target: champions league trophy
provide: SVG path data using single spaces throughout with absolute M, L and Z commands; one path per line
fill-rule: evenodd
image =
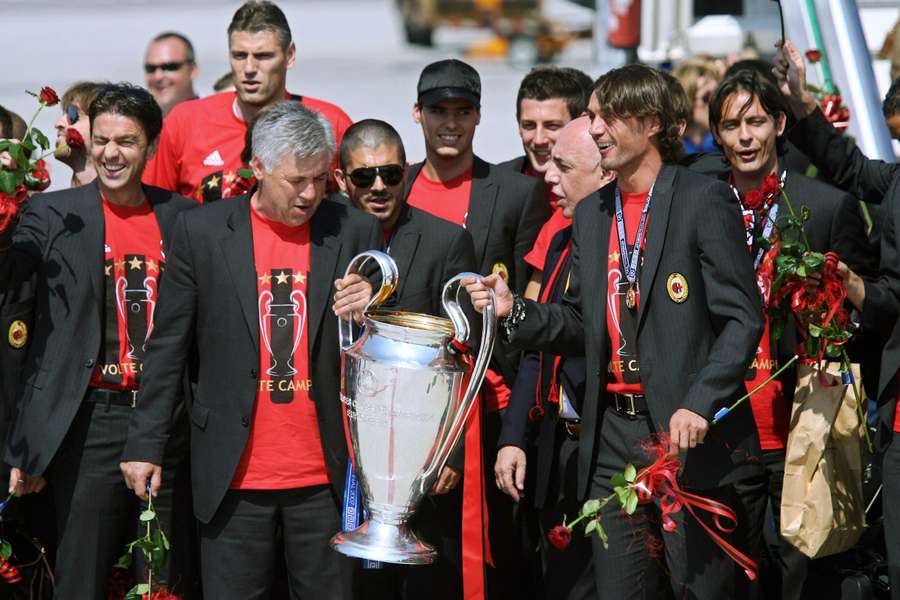
M 353 340 L 352 321 L 338 323 L 342 354 L 342 407 L 353 461 L 368 519 L 357 529 L 336 534 L 331 541 L 332 548 L 348 556 L 401 564 L 431 564 L 437 554 L 434 548 L 418 539 L 407 525 L 421 499 L 430 490 L 462 432 L 489 363 L 495 338 L 495 306 L 493 302 L 483 311 L 483 328 L 479 355 L 475 361 L 454 349 L 455 344 L 465 344 L 469 338 L 470 326 L 459 304 L 460 280 L 481 275 L 464 272 L 452 278 L 443 288 L 442 305 L 450 320 L 429 315 L 373 308 L 388 298 L 396 287 L 398 275 L 396 264 L 389 255 L 372 250 L 356 256 L 348 266 L 345 276 L 359 271 L 371 258 L 379 265 L 382 275 L 382 286 L 363 312 L 363 329 L 358 339 Z

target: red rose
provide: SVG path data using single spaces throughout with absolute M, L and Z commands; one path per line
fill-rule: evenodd
M 42 191 L 48 188 L 51 182 L 49 172 L 46 168 L 44 160 L 38 160 L 26 179 L 29 184 L 30 189 L 38 191 Z
M 548 540 L 554 548 L 561 551 L 566 549 L 571 540 L 571 530 L 563 525 L 558 525 L 553 527 L 548 534 Z
M 46 106 L 53 106 L 59 103 L 59 99 L 56 92 L 52 88 L 44 86 L 46 87 L 42 87 L 39 93 L 39 101 Z
M 763 206 L 763 196 L 759 189 L 752 189 L 745 193 L 741 200 L 743 207 L 749 210 L 757 210 Z
M 811 49 L 806 52 L 806 56 L 807 60 L 812 63 L 818 63 L 821 59 L 821 52 L 816 49 Z
M 769 198 L 778 195 L 781 191 L 780 182 L 778 178 L 772 175 L 765 176 L 761 191 L 763 198 Z
M 85 144 L 84 140 L 81 134 L 75 129 L 70 127 L 66 132 L 66 144 L 72 148 L 83 148 Z

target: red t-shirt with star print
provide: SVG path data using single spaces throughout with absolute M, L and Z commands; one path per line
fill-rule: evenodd
M 308 223 L 297 227 L 267 220 L 250 208 L 254 258 L 257 276 L 260 361 L 258 375 L 257 393 L 249 437 L 231 485 L 234 489 L 288 489 L 327 484 L 329 480 L 318 428 L 316 407 L 310 393 L 313 383 L 310 377 L 308 346 L 308 276 L 310 269 L 310 228 Z
M 240 172 L 248 168 L 241 159 L 248 125 L 234 113 L 236 92 L 232 91 L 180 103 L 174 107 L 165 120 L 156 153 L 147 164 L 143 178 L 144 183 L 173 191 L 202 203 L 242 195 L 250 189 L 253 181 L 242 177 Z M 338 148 L 346 130 L 353 124 L 348 115 L 336 105 L 315 98 L 288 95 L 285 99 L 298 98 L 303 106 L 321 113 L 330 122 Z M 337 152 L 330 173 L 338 166 Z
M 607 328 L 611 346 L 610 361 L 608 365 L 606 390 L 611 393 L 630 394 L 643 394 L 644 390 L 640 377 L 640 367 L 637 350 L 637 315 L 640 304 L 640 294 L 639 283 L 647 237 L 646 234 L 651 216 L 648 212 L 635 283 L 636 301 L 634 308 L 628 308 L 626 304 L 628 281 L 622 265 L 617 228 L 613 219 L 608 249 L 608 277 L 606 309 L 607 313 Z M 637 235 L 641 215 L 648 193 L 629 193 L 621 192 L 627 244 L 630 259 Z
M 132 207 L 113 204 L 101 197 L 105 232 L 104 249 L 104 309 L 102 342 L 97 362 L 89 383 L 89 387 L 119 390 L 138 390 L 147 341 L 153 330 L 155 309 L 160 278 L 165 262 L 159 226 L 150 203 L 145 198 L 139 205 Z

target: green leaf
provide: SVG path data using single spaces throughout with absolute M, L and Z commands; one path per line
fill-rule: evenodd
M 810 219 L 811 215 L 811 211 L 808 206 L 804 205 L 801 208 L 801 221 L 806 222 Z
M 596 531 L 599 526 L 599 521 L 595 519 L 591 519 L 587 524 L 585 528 L 585 537 Z
M 0 191 L 10 194 L 14 193 L 19 181 L 19 179 L 16 173 L 11 171 L 0 170 Z
M 825 355 L 830 358 L 839 358 L 841 355 L 841 351 L 840 347 L 830 345 L 826 347 Z
M 50 142 L 48 138 L 41 131 L 37 129 L 32 129 L 32 134 L 34 138 L 37 143 L 44 151 L 48 150 L 50 146 Z
M 808 328 L 810 336 L 817 338 L 821 336 L 823 329 L 813 323 L 809 323 Z
M 18 164 L 19 169 L 24 168 L 24 164 L 26 161 L 25 154 L 25 150 L 22 143 L 10 145 L 8 151 L 10 155 Z
M 808 358 L 813 358 L 818 356 L 819 344 L 819 338 L 809 337 L 806 341 L 806 354 Z
M 123 569 L 127 570 L 131 568 L 133 561 L 132 555 L 129 550 L 129 552 L 122 555 L 114 566 L 116 568 Z
M 805 265 L 801 264 L 796 267 L 796 274 L 801 277 L 804 278 L 808 276 L 807 269 Z
M 609 545 L 608 542 L 608 537 L 602 525 L 598 521 L 596 532 L 600 538 L 603 548 L 608 550 Z
M 638 504 L 638 497 L 636 493 L 632 489 L 629 495 L 625 504 L 625 512 L 630 515 L 633 514 Z
M 7 139 L 0 139 L 0 152 L 5 151 L 14 143 Z
M 824 265 L 825 259 L 824 255 L 820 253 L 816 252 L 810 252 L 805 254 L 802 259 L 804 264 L 810 269 L 816 269 L 823 265 Z
M 614 492 L 616 495 L 620 503 L 620 505 L 624 507 L 627 501 L 628 495 L 630 491 L 630 487 L 626 486 L 618 486 L 614 488 Z
M 597 499 L 591 499 L 584 503 L 581 509 L 581 515 L 587 516 L 595 514 L 600 510 L 600 501 Z
M 625 477 L 622 473 L 615 473 L 611 478 L 611 482 L 614 487 L 623 487 L 627 486 L 628 482 Z
M 140 521 L 145 522 L 153 520 L 156 517 L 156 513 L 153 511 L 148 509 L 143 511 L 140 515 Z
M 634 483 L 637 473 L 634 464 L 627 464 L 624 472 L 624 476 L 625 480 L 629 483 Z
M 7 559 L 11 556 L 12 552 L 12 548 L 11 543 L 6 540 L 0 538 L 0 555 L 3 559 Z
M 33 153 L 37 146 L 32 140 L 31 133 L 29 136 L 22 140 L 21 145 L 25 151 L 27 158 Z

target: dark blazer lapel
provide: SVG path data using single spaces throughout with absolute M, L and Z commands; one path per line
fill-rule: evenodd
M 465 226 L 472 237 L 474 242 L 476 261 L 480 268 L 484 259 L 494 209 L 499 188 L 490 178 L 490 165 L 476 156 L 473 165 L 473 178 L 467 217 Z
M 229 201 L 236 205 L 227 220 L 228 230 L 219 242 L 225 258 L 225 264 L 231 276 L 254 346 L 259 347 L 259 331 L 257 299 L 257 284 L 253 250 L 253 243 L 250 216 L 250 204 L 249 195 Z
M 579 249 L 581 256 L 580 260 L 584 274 L 583 265 L 590 264 L 589 255 L 594 252 L 598 254 L 596 259 L 597 271 L 592 277 L 581 277 L 581 296 L 583 305 L 590 305 L 588 298 L 596 298 L 598 303 L 595 309 L 600 311 L 601 318 L 590 320 L 597 325 L 592 333 L 598 341 L 598 347 L 604 348 L 604 341 L 607 335 L 607 323 L 608 281 L 608 260 L 603 260 L 608 254 L 614 210 L 614 193 L 615 185 L 611 184 L 596 192 L 600 197 L 597 216 L 597 227 L 584 227 L 583 240 Z
M 413 165 L 409 168 L 403 191 L 403 201 L 406 202 L 414 182 L 424 165 L 424 161 Z
M 168 249 L 171 242 L 170 235 L 174 228 L 175 220 L 177 216 L 178 212 L 171 209 L 171 203 L 162 201 L 165 199 L 154 189 L 144 186 L 144 190 L 151 205 L 155 215 L 160 231 L 164 251 Z
M 96 181 L 81 188 L 81 194 L 76 194 L 74 209 L 83 216 L 84 228 L 80 235 L 86 259 L 84 263 L 89 273 L 92 291 L 99 312 L 104 295 L 102 275 L 103 271 L 105 236 L 105 225 L 100 191 Z
M 402 212 L 398 221 L 396 233 L 390 241 L 389 248 L 389 253 L 395 260 L 397 264 L 399 277 L 396 291 L 394 293 L 397 298 L 401 298 L 410 271 L 411 265 L 414 260 L 421 236 L 419 228 L 411 216 L 408 205 L 403 205 Z
M 638 309 L 637 329 L 641 326 L 642 319 L 651 296 L 650 292 L 655 280 L 656 273 L 664 246 L 670 210 L 672 204 L 676 171 L 674 166 L 664 164 L 657 177 L 653 187 L 646 242 L 643 254 L 643 264 L 639 278 L 641 299 Z
M 326 313 L 330 313 L 330 293 L 333 287 L 333 281 L 344 275 L 336 272 L 337 265 L 341 249 L 340 239 L 331 233 L 331 228 L 321 220 L 322 211 L 317 211 L 311 222 L 311 239 L 309 286 L 308 290 L 310 322 L 309 350 L 311 353 L 316 342 L 319 330 Z M 332 313 L 331 318 L 337 318 Z

